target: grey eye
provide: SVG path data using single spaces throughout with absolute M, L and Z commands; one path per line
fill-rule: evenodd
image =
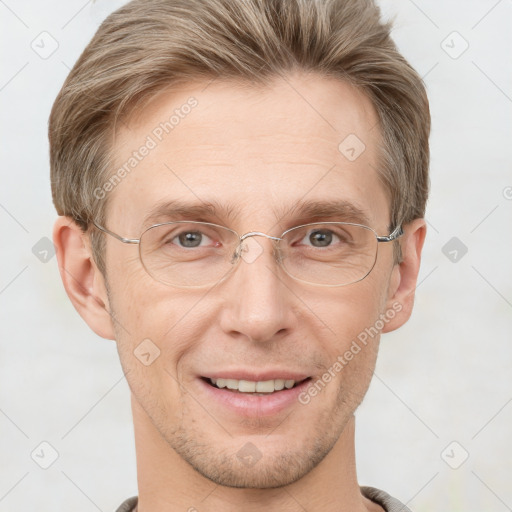
M 309 236 L 309 240 L 313 246 L 318 247 L 324 247 L 328 246 L 332 242 L 333 236 L 332 231 L 324 229 L 325 230 L 316 230 L 312 232 Z
M 168 239 L 167 244 L 173 244 L 183 248 L 188 248 L 205 247 L 207 243 L 211 243 L 213 241 L 207 235 L 200 231 L 192 231 L 184 231 L 178 234 L 173 237 Z
M 193 232 L 185 232 L 178 235 L 177 237 L 180 243 L 184 247 L 196 247 L 200 246 L 203 236 L 201 232 L 197 231 Z

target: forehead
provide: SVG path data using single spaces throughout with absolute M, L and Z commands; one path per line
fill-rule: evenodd
M 231 81 L 197 82 L 160 92 L 148 104 L 120 126 L 114 144 L 114 173 L 123 174 L 108 195 L 109 225 L 135 231 L 145 222 L 165 213 L 165 205 L 177 201 L 181 206 L 215 204 L 215 220 L 243 221 L 247 217 L 263 224 L 275 222 L 277 213 L 298 213 L 296 205 L 321 201 L 346 203 L 346 210 L 360 211 L 373 225 L 389 216 L 387 196 L 378 178 L 377 145 L 381 142 L 377 116 L 369 99 L 360 91 L 341 80 L 314 75 L 296 74 L 274 79 L 269 85 L 258 87 Z

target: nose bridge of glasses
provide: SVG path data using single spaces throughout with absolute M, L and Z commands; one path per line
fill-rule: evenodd
M 271 236 L 262 232 L 252 231 L 254 232 L 249 232 L 244 234 L 240 236 L 240 241 L 244 241 L 247 238 L 253 236 L 262 236 L 277 241 L 282 239 L 280 238 Z
M 271 240 L 278 243 L 282 239 L 278 237 L 271 236 L 265 233 L 256 231 L 252 231 L 244 234 L 239 237 L 239 242 L 238 247 L 233 256 L 233 261 L 237 259 L 240 255 L 247 263 L 252 263 L 263 252 L 263 248 L 255 239 L 252 244 L 249 237 L 262 236 Z

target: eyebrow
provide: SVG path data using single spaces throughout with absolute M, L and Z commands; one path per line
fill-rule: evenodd
M 193 203 L 176 199 L 164 201 L 155 205 L 143 219 L 143 227 L 148 227 L 153 224 L 173 220 L 193 220 L 207 222 L 234 222 L 239 215 L 239 210 L 237 206 L 229 203 L 221 204 L 216 201 L 202 201 L 198 203 Z M 310 201 L 299 200 L 291 206 L 281 206 L 272 210 L 278 222 L 285 219 L 293 219 L 296 224 L 304 223 L 312 221 L 332 219 L 341 221 L 358 223 L 369 225 L 369 217 L 362 208 L 346 200 L 339 199 Z

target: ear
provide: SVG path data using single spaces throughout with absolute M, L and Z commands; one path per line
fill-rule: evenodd
M 394 316 L 385 325 L 382 332 L 390 332 L 402 326 L 410 318 L 414 303 L 414 298 L 418 274 L 420 266 L 421 254 L 426 234 L 426 224 L 424 219 L 417 219 L 404 226 L 404 234 L 401 239 L 402 261 L 394 267 L 390 281 L 386 306 L 386 311 L 390 312 L 395 311 Z
M 104 279 L 93 259 L 89 238 L 75 222 L 69 217 L 60 216 L 55 223 L 53 233 L 53 241 L 56 247 L 58 264 L 61 278 L 67 294 L 77 311 L 93 331 L 101 337 L 114 340 L 115 336 Z

